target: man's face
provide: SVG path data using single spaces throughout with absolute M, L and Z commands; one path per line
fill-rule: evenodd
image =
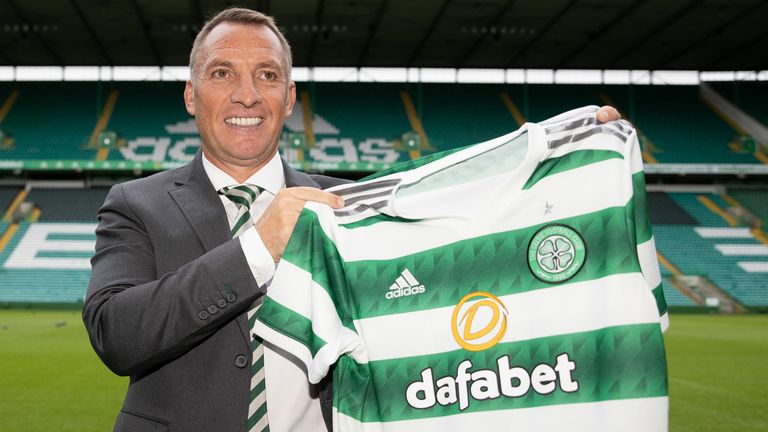
M 272 158 L 278 147 L 278 141 L 285 118 L 291 113 L 295 100 L 295 84 L 289 81 L 288 74 L 284 64 L 284 52 L 276 35 L 265 26 L 235 23 L 222 23 L 214 28 L 205 38 L 184 93 L 187 111 L 195 117 L 206 154 L 211 162 L 228 172 L 235 170 L 257 170 Z

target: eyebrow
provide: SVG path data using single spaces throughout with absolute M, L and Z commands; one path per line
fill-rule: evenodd
M 233 68 L 234 64 L 227 60 L 219 59 L 215 59 L 210 62 L 206 64 L 204 70 L 208 70 L 215 67 L 224 67 Z M 262 62 L 256 65 L 257 68 L 270 68 L 277 69 L 284 74 L 284 69 L 283 65 L 279 62 L 265 61 L 267 62 Z

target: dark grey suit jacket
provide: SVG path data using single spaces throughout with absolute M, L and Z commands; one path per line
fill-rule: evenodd
M 116 420 L 115 431 L 245 431 L 250 377 L 250 349 L 246 310 L 265 290 L 256 284 L 238 241 L 230 236 L 226 214 L 218 196 L 205 172 L 199 151 L 194 160 L 183 167 L 114 186 L 99 211 L 96 252 L 92 260 L 93 271 L 83 309 L 83 319 L 95 352 L 115 374 L 130 376 L 130 382 L 122 409 Z M 284 163 L 286 186 L 328 187 L 345 181 L 323 176 L 312 176 L 293 170 Z M 330 385 L 320 389 L 323 414 L 330 430 Z

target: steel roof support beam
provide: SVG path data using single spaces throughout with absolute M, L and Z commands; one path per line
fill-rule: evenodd
M 357 68 L 361 68 L 363 66 L 371 45 L 382 19 L 388 5 L 389 0 L 382 0 L 377 11 L 375 20 L 373 24 L 369 29 L 368 36 L 366 42 L 362 51 L 357 61 Z
M 92 39 L 100 51 L 102 56 L 106 59 L 108 65 L 113 66 L 114 62 L 109 54 L 98 38 L 93 28 L 90 24 L 79 6 L 75 0 L 69 0 L 72 7 L 78 17 L 83 24 Z
M 535 37 L 528 42 L 525 46 L 514 54 L 507 63 L 507 67 L 514 67 L 517 60 L 521 57 L 537 42 L 576 4 L 578 0 L 572 0 L 567 4 L 540 30 L 538 32 Z
M 618 61 L 634 51 L 667 28 L 685 16 L 701 2 L 698 0 L 691 0 L 676 12 L 649 31 L 644 34 L 633 44 L 607 63 L 606 69 L 609 69 L 615 65 Z
M 472 55 L 486 38 L 487 34 L 482 34 L 475 42 L 470 49 L 466 51 L 459 61 L 458 66 L 459 68 L 463 67 Z M 495 16 L 495 18 L 487 23 L 485 27 L 489 27 L 497 25 L 506 15 L 516 0 L 508 0 L 506 4 L 502 8 Z
M 618 13 L 615 18 L 602 27 L 591 37 L 585 42 L 559 62 L 554 69 L 560 69 L 566 66 L 568 62 L 592 45 L 595 41 L 599 39 L 621 22 L 625 18 L 630 15 L 633 11 L 643 4 L 647 2 L 647 0 L 636 0 L 636 1 L 627 6 Z
M 131 3 L 138 18 L 143 32 L 149 44 L 155 61 L 157 65 L 162 66 L 165 64 L 162 60 L 157 47 L 151 35 L 150 31 L 150 27 L 146 20 L 140 7 L 137 0 L 130 0 Z
M 434 30 L 444 14 L 451 0 L 445 0 L 440 8 L 433 18 L 429 25 L 427 30 L 417 46 L 417 47 L 407 62 L 405 67 L 412 67 L 414 62 L 421 52 L 426 43 L 431 36 Z
M 40 43 L 49 55 L 55 60 L 56 64 L 60 66 L 64 66 L 64 62 L 62 60 L 57 54 L 40 35 L 39 33 L 31 30 L 29 33 L 33 35 L 36 40 Z M 16 15 L 21 19 L 23 23 L 29 27 L 33 27 L 33 23 L 30 22 L 18 6 L 13 0 L 8 0 L 8 2 L 11 7 Z
M 315 57 L 318 41 L 318 36 L 321 32 L 323 17 L 323 12 L 325 4 L 325 0 L 319 0 L 316 8 L 315 17 L 315 21 L 314 25 L 316 29 L 313 33 L 311 41 L 307 59 L 308 59 L 307 64 L 310 68 L 315 66 Z

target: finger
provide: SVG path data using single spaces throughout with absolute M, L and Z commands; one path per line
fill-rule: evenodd
M 621 119 L 621 115 L 614 107 L 605 105 L 607 106 L 600 107 L 597 113 L 597 117 L 598 121 L 602 123 Z
M 293 198 L 299 199 L 305 201 L 312 201 L 328 205 L 334 208 L 338 208 L 343 207 L 344 201 L 342 198 L 334 194 L 319 189 L 307 187 L 294 187 L 285 189 L 286 193 L 290 193 Z

